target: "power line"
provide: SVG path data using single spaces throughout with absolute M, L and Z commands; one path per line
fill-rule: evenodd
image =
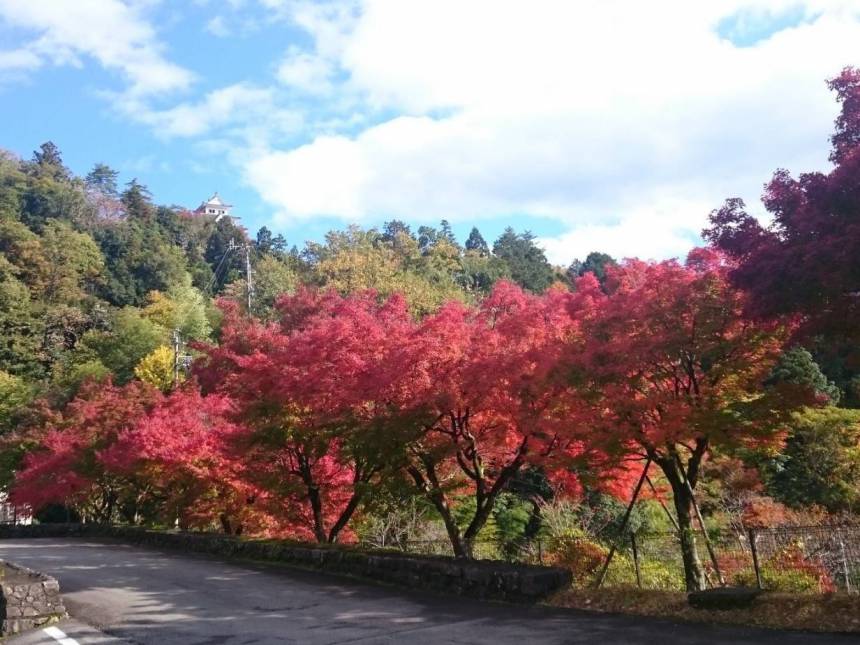
M 251 245 L 248 243 L 238 244 L 231 239 L 214 272 L 206 291 L 210 296 L 212 288 L 217 281 L 220 272 L 230 252 L 239 249 L 244 250 L 245 260 L 246 303 L 248 313 L 252 312 L 253 298 L 253 271 L 251 267 Z
M 231 242 L 228 246 L 221 258 L 213 273 L 212 279 L 207 287 L 206 291 L 209 295 L 213 295 L 211 293 L 212 288 L 217 281 L 219 273 L 225 261 L 229 254 L 233 250 L 232 239 Z

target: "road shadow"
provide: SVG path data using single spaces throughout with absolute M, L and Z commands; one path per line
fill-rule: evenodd
M 735 627 L 676 623 L 664 620 L 488 602 L 381 585 L 279 565 L 232 561 L 201 554 L 185 554 L 127 545 L 114 540 L 61 539 L 0 540 L 0 558 L 16 561 L 58 577 L 68 610 L 74 617 L 133 644 L 242 645 L 273 643 L 312 645 L 349 643 L 493 645 L 560 644 L 646 644 L 778 643 L 782 645 L 857 642 L 849 637 Z

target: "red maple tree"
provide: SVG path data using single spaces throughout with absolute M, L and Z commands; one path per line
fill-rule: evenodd
M 703 460 L 712 448 L 779 440 L 778 422 L 789 405 L 779 391 L 767 391 L 762 386 L 789 330 L 778 322 L 759 322 L 746 317 L 747 296 L 729 283 L 730 264 L 717 252 L 699 249 L 692 252 L 684 266 L 674 261 L 655 263 L 628 261 L 609 270 L 605 296 L 595 296 L 598 313 L 584 323 L 585 343 L 567 356 L 578 392 L 594 411 L 582 440 L 621 460 L 649 460 L 658 466 L 670 485 L 678 519 L 687 586 L 694 590 L 703 587 L 702 569 L 696 551 L 693 526 L 694 494 Z
M 233 405 L 227 397 L 216 394 L 203 397 L 193 382 L 165 397 L 156 407 L 123 430 L 113 444 L 99 453 L 98 458 L 105 468 L 114 473 L 136 478 L 146 484 L 146 497 L 141 500 L 149 509 L 148 518 L 170 525 L 177 521 L 181 528 L 207 529 L 217 523 L 227 534 L 241 534 L 247 530 L 255 534 L 280 534 L 284 531 L 277 519 L 266 513 L 265 504 L 260 501 L 264 494 L 237 476 L 238 464 L 229 458 L 230 452 L 224 448 L 230 437 L 242 430 L 232 421 Z
M 122 433 L 133 426 L 160 402 L 162 395 L 157 389 L 145 383 L 134 381 L 124 386 L 116 386 L 109 381 L 84 383 L 77 395 L 58 416 L 49 420 L 45 427 L 33 429 L 38 438 L 38 446 L 24 458 L 21 470 L 16 474 L 10 497 L 13 503 L 39 510 L 51 502 L 76 507 L 83 519 L 104 522 L 114 521 L 118 514 L 134 508 L 146 488 L 145 484 L 132 474 L 120 474 L 106 467 L 100 454 L 115 444 Z
M 575 450 L 567 435 L 572 421 L 570 387 L 556 368 L 558 355 L 577 335 L 576 319 L 569 314 L 572 295 L 563 290 L 552 290 L 542 296 L 528 294 L 510 282 L 502 282 L 475 308 L 452 302 L 422 321 L 397 358 L 407 400 L 402 405 L 412 407 L 419 422 L 419 435 L 408 444 L 409 461 L 406 469 L 420 490 L 424 491 L 442 518 L 456 556 L 471 557 L 475 539 L 485 525 L 502 490 L 523 467 L 530 464 L 552 468 L 553 461 Z M 474 507 L 462 527 L 452 511 L 451 495 L 470 496 Z
M 785 314 L 799 314 L 804 321 L 803 332 L 826 333 L 831 341 L 844 341 L 844 348 L 854 350 L 855 368 L 860 362 L 856 354 L 857 340 L 860 336 L 860 261 L 860 154 L 860 69 L 847 68 L 829 83 L 842 107 L 836 122 L 831 159 L 836 166 L 828 173 L 807 172 L 795 179 L 785 170 L 777 170 L 762 196 L 764 205 L 774 219 L 767 228 L 747 212 L 741 199 L 730 199 L 710 217 L 711 227 L 704 231 L 705 238 L 737 262 L 730 274 L 734 284 L 752 293 L 748 305 L 750 312 L 763 317 Z
M 268 325 L 244 316 L 232 304 L 224 303 L 225 318 L 220 346 L 203 348 L 207 356 L 197 370 L 205 389 L 228 395 L 236 407 L 237 418 L 242 421 L 230 438 L 231 451 L 242 465 L 240 476 L 266 492 L 269 503 L 279 506 L 272 512 L 289 518 L 300 534 L 324 543 L 337 541 L 380 473 L 399 466 L 398 424 L 386 422 L 392 382 L 389 357 L 413 324 L 404 301 L 397 296 L 381 303 L 373 291 L 344 297 L 332 292 L 321 293 L 306 289 L 293 296 L 283 296 L 278 304 L 280 319 Z

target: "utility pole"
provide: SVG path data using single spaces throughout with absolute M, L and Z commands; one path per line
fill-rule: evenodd
M 253 293 L 252 276 L 250 257 L 250 244 L 245 244 L 244 248 L 245 252 L 246 285 L 247 295 L 247 309 L 249 316 L 252 309 L 252 297 Z
M 238 245 L 231 239 L 228 245 L 227 252 L 240 248 L 244 249 L 245 257 L 246 299 L 247 312 L 250 315 L 252 307 L 253 295 L 252 269 L 251 266 L 251 246 L 248 242 L 242 245 Z
M 173 360 L 173 385 L 174 389 L 178 387 L 179 381 L 180 359 L 180 348 L 181 342 L 180 337 L 180 333 L 178 329 L 173 329 L 173 349 L 174 353 Z

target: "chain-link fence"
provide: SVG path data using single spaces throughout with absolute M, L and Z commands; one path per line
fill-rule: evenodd
M 822 593 L 838 591 L 860 594 L 860 526 L 803 526 L 797 527 L 726 529 L 708 531 L 707 538 L 700 532 L 695 535 L 695 547 L 702 576 L 709 587 L 727 585 L 748 586 L 777 591 Z M 684 590 L 685 578 L 679 538 L 676 533 L 639 533 L 628 535 L 618 543 L 604 580 L 604 586 L 636 586 L 645 589 Z M 515 561 L 536 564 L 555 564 L 572 568 L 577 584 L 587 586 L 596 580 L 612 545 L 578 536 L 568 542 L 537 538 L 520 544 L 481 540 L 472 544 L 474 558 Z M 420 540 L 400 545 L 406 552 L 429 555 L 454 555 L 450 543 L 445 540 Z
M 702 571 L 709 586 L 730 585 L 756 586 L 765 589 L 795 592 L 822 592 L 845 591 L 856 594 L 860 588 L 860 526 L 803 526 L 709 531 L 707 537 L 700 533 L 696 537 L 696 547 Z M 676 534 L 640 534 L 630 536 L 621 549 L 624 556 L 621 562 L 630 561 L 639 586 L 673 587 L 675 571 L 681 573 L 679 582 L 683 582 L 683 566 L 679 541 Z

